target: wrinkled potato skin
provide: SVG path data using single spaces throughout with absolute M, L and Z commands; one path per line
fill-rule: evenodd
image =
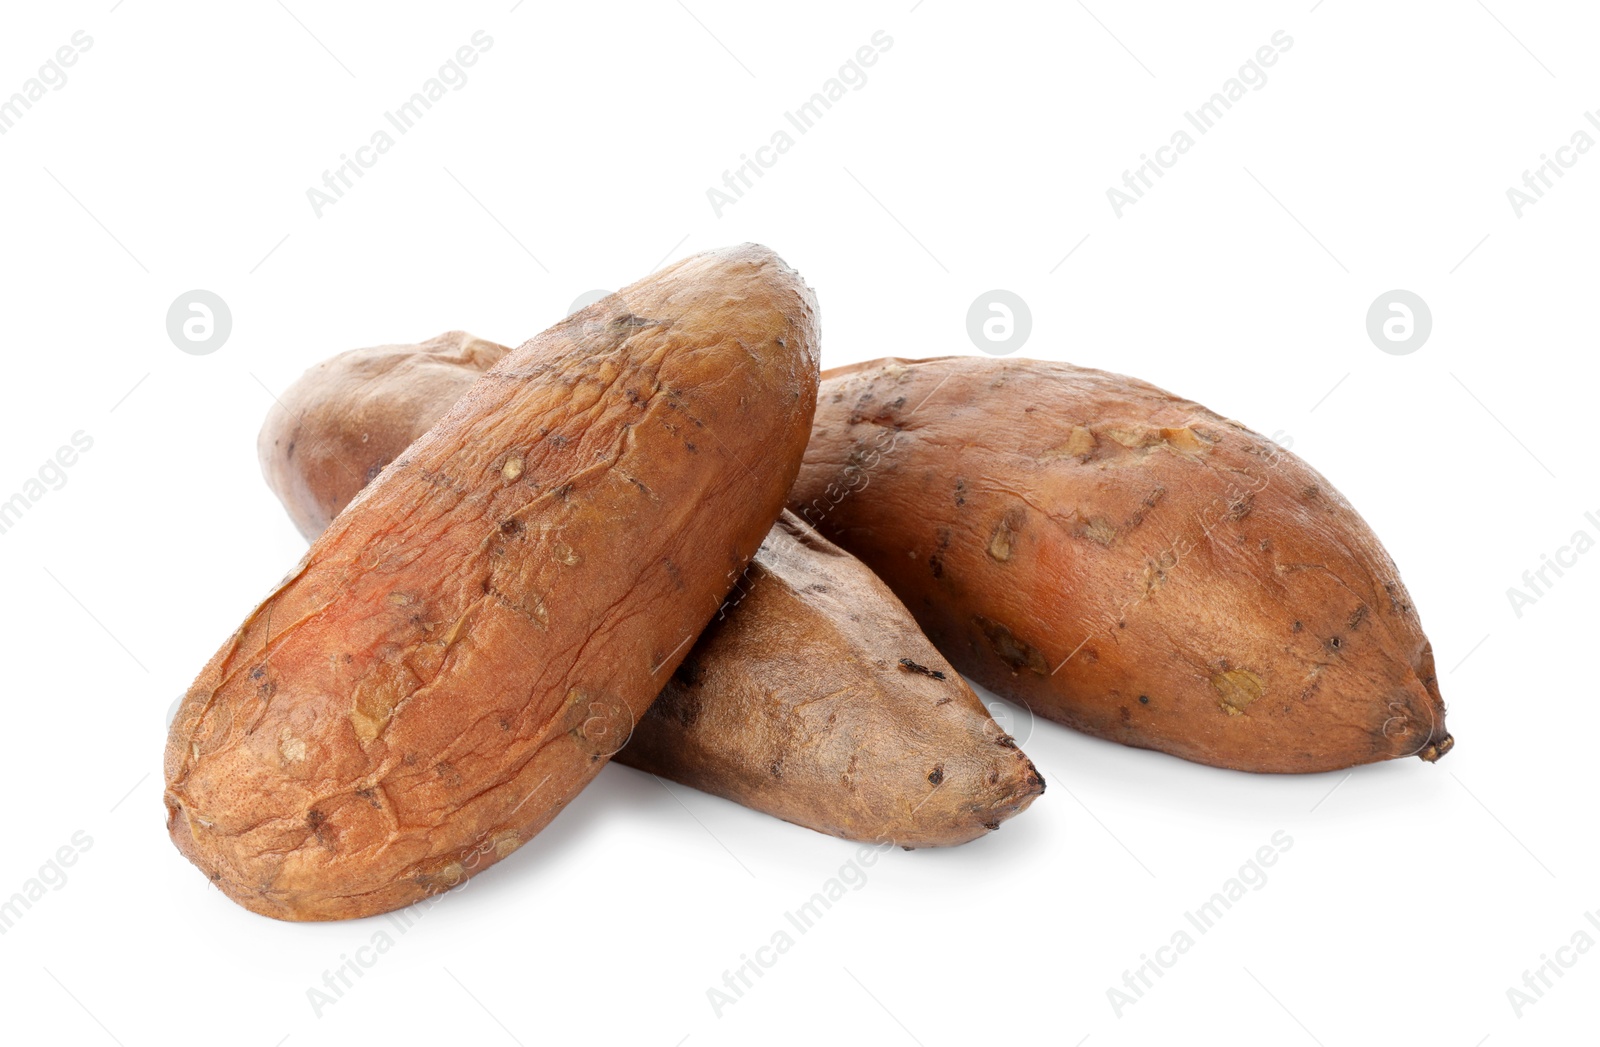
M 510 352 L 510 348 L 453 330 L 419 345 L 389 345 L 355 350 L 312 367 L 273 406 L 258 438 L 258 453 L 266 480 L 281 496 L 296 526 L 309 541 L 321 533 L 350 498 L 418 438 L 467 392 L 476 379 Z M 333 502 L 327 493 L 347 489 L 350 495 Z
M 620 746 L 756 550 L 779 510 L 807 439 L 818 377 L 815 299 L 794 272 L 765 247 L 746 245 L 692 256 L 580 311 L 508 355 L 359 496 L 202 671 L 173 720 L 165 758 L 168 829 L 178 848 L 227 895 L 254 912 L 295 921 L 360 917 L 392 910 L 453 886 L 511 853 L 557 814 Z
M 904 847 L 954 846 L 992 830 L 1043 792 L 1044 781 L 967 685 L 919 630 L 899 600 L 861 563 L 786 512 L 773 527 L 744 576 L 615 760 L 818 831 L 855 840 L 891 840 Z M 307 505 L 333 516 L 359 492 L 364 474 L 382 468 L 399 435 L 425 431 L 449 405 L 439 402 L 478 378 L 480 355 L 437 364 L 429 347 L 449 336 L 422 345 L 347 352 L 313 368 L 283 399 L 288 411 L 307 405 L 298 433 L 300 442 L 329 442 L 351 456 L 314 472 L 305 457 L 275 463 L 265 475 L 292 515 Z M 342 440 L 351 429 L 339 397 L 359 396 L 371 438 Z M 407 391 L 381 372 L 384 366 L 405 377 Z M 427 366 L 413 366 L 406 350 L 427 357 Z M 286 409 L 278 408 L 266 423 L 272 429 Z
M 1450 748 L 1430 645 L 1389 555 L 1347 501 L 1316 471 L 1269 440 L 1200 406 L 1133 379 L 1071 365 L 1018 359 L 948 358 L 921 361 L 881 360 L 825 372 L 813 434 L 789 507 L 880 574 L 959 671 L 1006 697 L 1089 734 L 1215 766 L 1261 772 L 1329 771 L 1410 754 L 1434 760 Z
M 720 618 L 707 629 L 617 758 L 622 762 L 822 832 L 854 840 L 888 840 L 907 848 L 961 844 L 993 830 L 1043 792 L 1044 782 L 1035 768 L 991 717 L 977 696 L 923 635 L 899 601 L 865 566 L 789 513 L 779 518 Z

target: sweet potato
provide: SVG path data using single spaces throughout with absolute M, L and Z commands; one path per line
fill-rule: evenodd
M 988 713 L 971 689 L 920 631 L 901 603 L 869 569 L 788 512 L 774 526 L 741 586 L 742 599 L 704 633 L 620 753 L 618 760 L 825 833 L 857 840 L 890 841 L 908 848 L 960 844 L 982 835 L 1027 806 L 1045 789 L 1041 775 Z
M 825 372 L 813 434 L 790 507 L 881 575 L 957 669 L 996 692 L 1086 733 L 1220 767 L 1267 772 L 1322 772 L 1414 753 L 1431 762 L 1452 747 L 1430 645 L 1395 566 L 1363 520 L 1327 480 L 1284 448 L 1230 420 L 1139 380 L 1064 364 L 1014 359 L 948 358 L 921 361 L 881 360 Z
M 315 540 L 350 499 L 455 404 L 481 375 L 511 351 L 508 347 L 453 330 L 419 345 L 388 345 L 352 351 L 313 367 L 276 402 L 257 440 L 261 465 L 270 486 L 279 493 L 296 526 L 308 540 Z M 350 492 L 334 504 L 329 492 Z
M 891 840 L 907 848 L 958 844 L 983 834 L 1029 804 L 1045 787 L 1036 769 L 993 721 L 975 694 L 925 638 L 900 602 L 866 567 L 787 513 L 770 531 L 749 569 L 615 759 L 819 831 L 856 840 Z M 427 430 L 449 399 L 477 377 L 495 351 L 441 355 L 436 347 L 473 342 L 457 332 L 417 346 L 392 346 L 347 352 L 314 367 L 286 393 L 268 418 L 260 443 L 266 479 L 297 521 L 335 514 L 404 447 L 404 438 Z M 335 449 L 309 456 L 298 451 L 309 445 Z
M 770 528 L 797 467 L 814 409 L 817 369 L 815 300 L 799 278 L 766 248 L 748 245 L 693 256 L 577 313 L 510 353 L 362 493 L 200 673 L 173 722 L 164 759 L 169 832 L 180 850 L 230 897 L 253 912 L 294 920 L 337 919 L 385 912 L 447 888 L 503 858 L 550 821 L 599 770 L 678 665 Z

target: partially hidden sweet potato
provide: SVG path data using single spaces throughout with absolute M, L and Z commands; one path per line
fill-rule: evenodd
M 1222 767 L 1268 772 L 1322 772 L 1411 754 L 1432 762 L 1451 747 L 1430 644 L 1395 566 L 1365 522 L 1327 480 L 1283 447 L 1196 404 L 1134 379 L 1066 364 L 1014 359 L 878 360 L 825 372 L 814 429 L 790 507 L 876 571 L 903 600 L 929 636 L 963 674 L 1036 712 L 1097 736 Z
M 861 563 L 786 512 L 776 523 L 725 604 L 616 756 L 618 761 L 831 835 L 917 847 L 960 844 L 992 830 L 1043 791 L 1044 781 L 967 685 L 924 636 L 898 599 Z M 415 346 L 391 346 L 347 352 L 315 366 L 286 392 L 267 420 L 260 442 L 264 475 L 296 521 L 332 517 L 417 434 L 424 432 L 496 356 L 497 347 L 456 332 Z M 488 351 L 440 353 L 439 346 L 489 345 Z
M 278 492 L 295 525 L 308 540 L 315 540 L 350 499 L 447 412 L 481 375 L 509 353 L 511 348 L 453 330 L 419 345 L 387 345 L 355 350 L 313 367 L 282 396 L 271 410 L 258 439 L 259 460 L 269 485 Z M 335 503 L 329 493 L 349 491 Z
M 1045 789 L 1042 776 L 917 626 L 902 604 L 868 568 L 788 512 L 771 530 L 739 590 L 743 598 L 705 632 L 620 754 L 620 762 L 664 776 L 808 827 L 849 839 L 891 842 L 909 848 L 963 843 L 982 835 L 1027 806 Z
M 692 256 L 576 313 L 508 355 L 360 495 L 200 673 L 172 723 L 164 762 L 169 831 L 178 848 L 228 896 L 254 912 L 297 921 L 357 917 L 391 910 L 447 888 L 503 858 L 547 824 L 599 770 L 678 665 L 768 531 L 798 465 L 816 400 L 817 323 L 812 293 L 771 250 L 746 245 Z

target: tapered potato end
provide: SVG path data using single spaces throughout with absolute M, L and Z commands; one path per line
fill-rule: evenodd
M 1440 741 L 1431 743 L 1418 753 L 1419 757 L 1426 762 L 1436 762 L 1453 749 L 1455 743 L 1452 735 L 1446 734 Z
M 700 640 L 618 757 L 620 761 L 833 836 L 912 848 L 958 845 L 984 835 L 1027 807 L 1045 786 L 1037 770 L 993 719 L 970 687 L 918 629 L 906 608 L 871 571 L 795 516 L 785 512 L 775 524 L 730 605 Z

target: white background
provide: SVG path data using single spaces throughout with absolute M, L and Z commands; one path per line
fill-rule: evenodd
M 0 141 L 5 333 L 0 499 L 11 496 L 80 429 L 94 445 L 0 542 L 5 692 L 0 899 L 21 888 L 80 829 L 93 844 L 0 939 L 0 1037 L 90 1044 L 619 1043 L 1149 1044 L 1568 1043 L 1593 1039 L 1600 953 L 1586 954 L 1519 1017 L 1506 994 L 1600 909 L 1594 818 L 1596 551 L 1516 615 L 1506 591 L 1600 514 L 1594 457 L 1594 255 L 1600 155 L 1588 154 L 1519 218 L 1505 193 L 1600 107 L 1593 14 L 1581 5 L 1467 0 L 1202 4 L 733 3 L 342 5 L 96 2 L 9 9 L 0 39 L 0 98 L 17 89 L 80 28 L 94 43 Z M 536 842 L 431 910 L 319 1018 L 306 992 L 388 923 L 290 925 L 248 914 L 211 889 L 165 838 L 159 773 L 167 707 L 304 547 L 258 475 L 253 438 L 272 398 L 314 361 L 352 346 L 420 340 L 455 326 L 514 344 L 560 318 L 580 293 L 627 284 L 668 258 L 743 239 L 769 243 L 804 273 L 823 303 L 826 362 L 973 352 L 964 315 L 980 292 L 1005 287 L 1031 303 L 1034 330 L 1022 353 L 1137 374 L 1268 433 L 1280 430 L 1362 510 L 1400 565 L 1434 643 L 1458 749 L 1437 767 L 1411 761 L 1298 779 L 1221 772 L 1084 738 L 1048 722 L 1016 728 L 1050 785 L 1044 798 L 992 836 L 956 850 L 890 853 L 739 1001 L 716 1016 L 706 993 L 857 852 L 854 847 L 613 765 Z M 305 195 L 479 28 L 494 40 L 471 74 L 319 219 Z M 1268 76 L 1120 219 L 1105 194 L 1281 28 L 1294 40 Z M 1120 1018 L 1106 994 L 1280 829 L 1295 841 L 1270 875 Z M 720 218 L 705 194 L 881 29 L 894 41 L 869 74 Z M 1368 305 L 1392 287 L 1413 290 L 1432 306 L 1432 337 L 1411 356 L 1380 353 L 1364 331 Z M 232 307 L 232 337 L 209 357 L 182 354 L 166 336 L 167 306 L 193 287 L 218 292 Z

